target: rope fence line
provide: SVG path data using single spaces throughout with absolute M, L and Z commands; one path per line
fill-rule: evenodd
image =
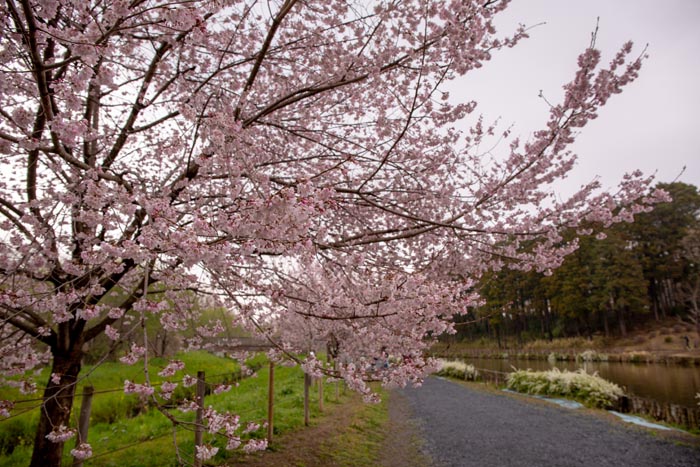
M 0 419 L 0 423 L 20 416 L 32 411 L 41 408 L 42 404 L 44 403 L 36 405 L 35 406 L 23 409 L 17 413 L 11 415 L 7 417 Z
M 194 423 L 185 421 L 179 423 L 174 421 L 172 427 L 166 432 L 126 444 L 117 448 L 91 455 L 89 460 L 109 456 L 121 451 L 127 450 L 172 435 L 179 446 L 178 434 L 185 432 L 195 432 L 195 445 L 190 457 L 195 460 L 192 465 L 197 466 L 200 461 L 195 455 L 202 443 L 201 437 L 196 435 L 198 431 L 202 431 L 205 422 L 197 417 Z M 195 391 L 193 400 L 200 407 L 199 411 L 205 407 L 204 396 L 215 394 L 210 390 L 222 384 L 230 384 L 254 375 L 261 368 L 252 368 L 254 373 L 243 375 L 241 371 L 234 371 L 213 375 L 216 381 L 205 378 L 204 372 L 198 372 L 197 377 L 191 376 L 190 380 L 199 383 L 186 388 Z M 124 393 L 124 387 L 90 391 L 91 386 L 84 384 L 84 391 L 74 394 L 59 394 L 52 396 L 56 398 L 83 397 L 81 405 L 88 407 L 86 415 L 81 412 L 78 422 L 79 430 L 86 437 L 82 438 L 79 432 L 76 446 L 81 443 L 89 443 L 87 438 L 90 416 L 91 399 L 93 395 L 116 393 Z M 249 407 L 243 410 L 232 410 L 235 414 L 246 418 L 250 418 L 249 423 L 255 423 L 261 426 L 272 426 L 272 407 L 267 400 L 267 418 L 258 415 L 251 417 L 254 413 L 264 413 L 266 409 L 262 407 Z M 44 398 L 14 400 L 13 404 L 26 404 L 34 402 L 41 402 L 31 407 L 16 407 L 10 417 L 3 418 L 0 422 L 26 414 L 43 406 Z M 274 389 L 271 376 L 271 381 L 267 390 L 270 400 Z M 267 399 L 258 395 L 263 396 L 264 391 L 255 390 L 256 399 Z M 178 455 L 190 452 L 189 448 L 183 450 L 177 445 Z M 160 381 L 151 385 L 151 387 L 158 387 L 169 381 Z M 215 438 L 226 437 L 220 433 L 211 433 Z M 75 458 L 76 465 L 82 465 L 82 460 Z M 268 442 L 271 442 L 271 428 L 268 432 Z M 231 385 L 231 390 L 237 389 L 238 385 Z M 186 397 L 178 402 L 187 401 L 191 396 Z M 179 408 L 171 405 L 170 409 Z M 270 364 L 271 370 L 274 364 Z M 149 404 L 152 408 L 155 404 Z
M 172 435 L 172 430 L 155 436 L 153 436 L 146 440 L 142 440 L 131 443 L 112 450 L 93 455 L 89 459 L 91 460 L 110 455 L 137 446 L 141 445 Z M 183 430 L 180 426 L 174 430 L 178 432 Z
M 204 381 L 207 386 L 213 387 L 233 381 L 239 381 L 244 378 L 239 376 L 236 380 L 236 373 L 221 373 L 223 374 L 214 375 L 214 377 L 229 376 L 234 376 L 234 380 L 223 379 L 218 382 L 214 382 Z M 119 392 L 124 392 L 124 387 L 114 388 L 98 390 L 94 390 L 93 394 L 103 394 Z M 43 402 L 45 398 L 41 398 L 10 400 L 14 405 L 32 402 Z M 59 399 L 64 398 L 79 397 L 84 395 L 84 393 L 77 393 L 72 395 L 68 394 L 58 394 L 50 397 Z M 152 387 L 159 387 L 164 383 L 168 382 L 170 381 L 160 381 L 149 385 Z M 192 376 L 193 381 L 197 381 L 197 377 Z

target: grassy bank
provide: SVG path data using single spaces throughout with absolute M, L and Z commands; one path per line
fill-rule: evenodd
M 123 387 L 123 379 L 138 380 L 139 369 L 119 364 L 106 364 L 95 370 L 83 384 L 92 384 L 96 391 L 93 406 L 89 438 L 95 456 L 85 462 L 84 466 L 129 466 L 152 467 L 178 465 L 175 446 L 183 459 L 191 460 L 193 456 L 193 432 L 186 428 L 179 428 L 174 431 L 171 423 L 155 409 L 145 406 L 137 396 L 125 394 L 121 391 L 100 393 L 102 391 Z M 256 376 L 240 380 L 240 384 L 227 393 L 206 395 L 205 404 L 219 411 L 229 411 L 240 415 L 243 427 L 249 422 L 264 423 L 267 411 L 268 370 L 264 357 L 256 357 L 249 365 L 260 368 Z M 303 375 L 299 368 L 277 367 L 275 371 L 275 434 L 282 434 L 303 426 Z M 28 463 L 38 413 L 37 409 L 0 422 L 0 438 L 3 450 L 0 459 L 0 466 L 24 466 Z M 177 356 L 193 371 L 204 370 L 212 383 L 235 382 L 240 376 L 240 368 L 233 361 L 204 353 L 188 353 Z M 208 463 L 221 464 L 228 460 L 229 453 L 224 450 L 225 440 L 206 434 L 204 441 L 220 448 L 219 453 Z M 311 418 L 319 416 L 317 394 L 312 392 Z M 245 436 L 255 438 L 263 438 L 267 432 L 262 427 Z M 66 444 L 64 465 L 70 465 L 71 461 L 68 454 L 75 440 L 71 440 Z M 335 393 L 329 384 L 324 397 L 331 404 Z M 178 413 L 178 417 L 192 421 L 194 413 Z M 154 361 L 152 375 L 166 363 Z M 178 397 L 191 396 L 180 385 Z M 78 397 L 73 413 L 78 415 L 80 402 Z M 16 409 L 17 414 L 27 408 L 21 404 Z M 82 384 L 78 391 L 82 392 Z

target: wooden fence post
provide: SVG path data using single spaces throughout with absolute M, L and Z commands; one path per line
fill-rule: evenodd
M 94 392 L 94 386 L 84 386 L 83 391 L 82 402 L 79 417 L 78 430 L 76 442 L 76 449 L 83 443 L 87 443 L 92 399 Z M 74 458 L 73 467 L 82 467 L 83 463 L 82 459 Z
M 339 380 L 337 379 L 336 380 L 334 384 L 335 388 L 335 402 L 339 402 Z M 333 363 L 333 367 L 335 375 L 333 375 L 337 378 L 337 366 L 337 362 L 334 358 Z
M 319 412 L 323 412 L 324 410 L 324 381 L 323 377 L 320 377 L 318 381 L 319 381 Z
M 197 406 L 195 423 L 194 444 L 195 448 L 194 457 L 194 467 L 202 467 L 202 461 L 197 456 L 197 447 L 202 446 L 204 426 L 203 425 L 203 415 L 205 391 L 205 371 L 197 371 L 196 399 Z
M 307 426 L 309 425 L 309 388 L 311 384 L 311 378 L 309 374 L 305 373 L 304 376 L 304 425 Z
M 269 363 L 269 375 L 268 398 L 268 402 L 267 437 L 268 445 L 272 444 L 274 413 L 273 415 L 274 403 L 274 364 L 271 360 Z

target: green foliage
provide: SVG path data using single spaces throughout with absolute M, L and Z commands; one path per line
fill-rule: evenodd
M 591 339 L 598 335 L 607 337 L 626 334 L 632 324 L 646 320 L 676 314 L 699 321 L 700 274 L 687 245 L 700 230 L 700 195 L 696 187 L 682 183 L 658 184 L 657 188 L 666 190 L 674 198 L 671 202 L 659 204 L 650 212 L 637 215 L 633 223 L 622 222 L 605 229 L 601 225 L 589 224 L 590 236 L 583 230 L 562 232 L 562 245 L 577 241 L 578 249 L 564 260 L 563 264 L 548 276 L 541 272 L 512 269 L 505 259 L 503 269 L 485 273 L 477 287 L 485 303 L 457 320 L 458 338 L 475 341 L 486 336 L 497 343 L 499 349 L 524 348 L 528 341 L 583 336 Z M 518 245 L 524 251 L 533 246 L 521 240 Z
M 611 406 L 618 398 L 624 395 L 622 389 L 615 384 L 601 378 L 595 374 L 591 375 L 582 370 L 575 372 L 555 370 L 541 371 L 521 370 L 510 373 L 507 378 L 507 387 L 512 390 L 525 393 L 552 396 L 558 396 L 577 400 L 589 406 L 603 408 Z

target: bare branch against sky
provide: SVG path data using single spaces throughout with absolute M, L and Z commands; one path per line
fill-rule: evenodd
M 604 187 L 613 187 L 625 172 L 640 169 L 649 174 L 656 172 L 658 181 L 671 182 L 687 167 L 678 180 L 700 186 L 700 129 L 698 123 L 700 60 L 700 2 L 693 0 L 675 0 L 664 2 L 649 0 L 514 0 L 512 5 L 497 21 L 500 34 L 508 34 L 520 23 L 530 26 L 545 22 L 529 31 L 531 37 L 514 48 L 497 52 L 490 64 L 452 85 L 452 99 L 478 99 L 482 113 L 488 122 L 500 117 L 502 128 L 515 123 L 514 133 L 525 137 L 546 119 L 548 104 L 538 96 L 540 89 L 548 100 L 555 101 L 562 95 L 561 85 L 571 79 L 576 68 L 576 57 L 590 42 L 590 35 L 599 19 L 597 43 L 607 61 L 627 39 L 635 42 L 635 51 L 641 53 L 648 44 L 648 55 L 638 80 L 621 95 L 614 96 L 598 118 L 584 129 L 574 148 L 579 155 L 579 164 L 562 190 L 568 192 L 599 175 Z

